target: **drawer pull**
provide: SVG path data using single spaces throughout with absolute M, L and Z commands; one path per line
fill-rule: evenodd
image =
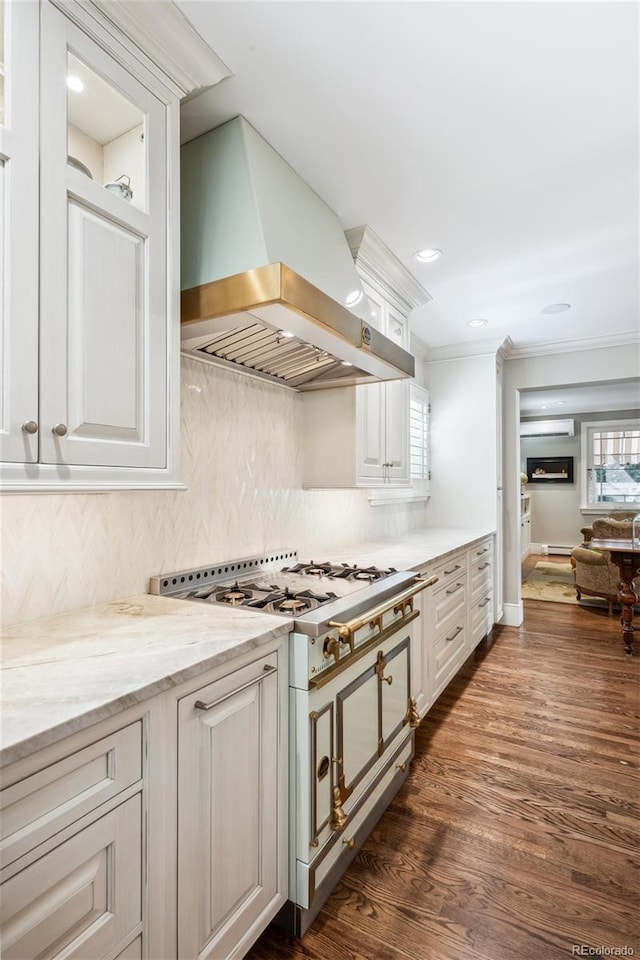
M 402 773 L 406 772 L 407 768 L 407 763 L 406 761 L 400 764 L 396 764 L 395 767 L 396 769 L 401 771 Z
M 485 562 L 484 564 L 480 565 L 478 569 L 481 570 L 486 569 L 484 568 L 490 567 L 490 562 Z
M 476 552 L 476 556 L 481 556 L 489 552 L 490 547 L 485 547 L 483 550 L 479 551 Z
M 446 590 L 446 595 L 450 595 L 454 593 L 459 589 L 465 585 L 461 583 L 457 583 L 453 588 L 449 589 Z
M 351 850 L 355 848 L 355 842 L 356 844 L 355 838 L 349 838 L 351 839 L 343 838 L 342 842 L 347 848 Z
M 454 640 L 462 631 L 464 629 L 463 626 L 458 626 L 453 635 L 445 637 L 445 641 L 449 642 Z
M 200 700 L 196 701 L 195 705 L 195 709 L 200 710 L 207 711 L 234 696 L 238 693 L 266 679 L 266 676 L 277 672 L 277 668 L 270 665 L 265 665 L 263 669 L 263 674 L 255 678 L 236 688 L 227 694 L 214 701 L 207 703 Z
M 490 601 L 490 598 L 488 597 L 479 603 L 479 607 L 483 607 L 487 605 Z
M 461 569 L 461 565 L 456 565 L 450 570 L 445 570 L 444 573 L 445 575 L 449 575 L 455 572 L 460 569 Z

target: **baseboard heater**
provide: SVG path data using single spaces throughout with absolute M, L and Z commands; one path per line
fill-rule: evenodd
M 542 546 L 542 555 L 563 555 L 570 556 L 573 549 L 574 545 L 544 544 Z

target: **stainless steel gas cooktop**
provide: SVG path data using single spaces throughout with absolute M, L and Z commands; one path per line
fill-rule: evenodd
M 326 562 L 299 562 L 295 551 L 274 551 L 266 557 L 254 557 L 152 577 L 150 581 L 150 592 L 179 599 L 253 609 L 293 617 L 296 621 L 296 628 L 312 635 L 319 633 L 331 617 L 350 615 L 360 607 L 392 594 L 416 576 L 409 573 L 399 573 L 392 568 L 384 569 Z

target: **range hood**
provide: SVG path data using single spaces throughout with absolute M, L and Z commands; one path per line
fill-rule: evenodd
M 415 358 L 369 324 L 369 307 L 338 217 L 244 119 L 239 117 L 182 147 L 182 276 L 181 337 L 183 351 L 200 360 L 217 363 L 300 390 L 308 390 L 413 377 Z M 349 310 L 343 302 L 360 295 L 359 303 Z

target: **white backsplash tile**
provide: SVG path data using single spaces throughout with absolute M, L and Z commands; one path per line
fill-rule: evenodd
M 148 576 L 287 546 L 298 550 L 300 555 L 320 560 L 323 549 L 339 547 L 355 541 L 397 535 L 424 525 L 424 506 L 418 503 L 370 508 L 365 490 L 303 491 L 300 439 L 302 427 L 302 397 L 286 389 L 183 357 L 182 372 L 181 472 L 187 491 L 136 491 L 115 493 L 8 495 L 2 497 L 2 621 L 6 626 L 147 591 Z

